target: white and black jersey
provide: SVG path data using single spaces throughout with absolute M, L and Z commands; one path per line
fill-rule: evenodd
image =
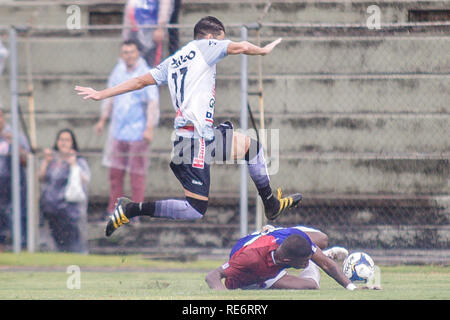
M 214 131 L 213 122 L 215 102 L 215 92 L 216 64 L 225 57 L 227 56 L 227 50 L 230 40 L 203 39 L 199 40 L 194 40 L 190 42 L 174 54 L 165 60 L 157 67 L 149 71 L 158 85 L 167 84 L 171 95 L 172 102 L 176 112 L 174 127 L 178 136 L 193 138 L 203 138 L 208 141 L 214 139 Z

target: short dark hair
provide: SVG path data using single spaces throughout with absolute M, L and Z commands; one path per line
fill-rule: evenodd
M 307 239 L 298 234 L 294 234 L 287 237 L 283 242 L 280 247 L 282 253 L 285 258 L 292 258 L 290 259 L 306 257 L 312 254 L 311 245 Z
M 124 40 L 121 45 L 121 47 L 127 45 L 125 46 L 129 46 L 133 45 L 137 47 L 136 48 L 140 51 L 141 49 L 141 45 L 139 41 L 135 39 L 131 38 L 130 39 Z
M 194 28 L 194 39 L 200 39 L 204 37 L 208 34 L 213 34 L 211 35 L 218 36 L 223 31 L 225 34 L 225 28 L 221 21 L 216 18 L 212 16 L 206 16 L 198 21 Z
M 72 148 L 77 152 L 79 152 L 78 146 L 74 132 L 70 129 L 66 128 L 61 130 L 57 133 L 56 138 L 53 149 L 56 151 L 59 151 L 57 144 L 57 142 L 59 138 L 62 133 L 66 132 L 70 134 L 72 139 Z

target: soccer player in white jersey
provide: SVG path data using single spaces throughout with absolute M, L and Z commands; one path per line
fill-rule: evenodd
M 263 47 L 256 46 L 246 41 L 236 42 L 225 39 L 225 28 L 217 18 L 209 16 L 201 19 L 194 27 L 194 40 L 187 44 L 148 73 L 126 81 L 114 87 L 98 91 L 92 88 L 76 86 L 75 90 L 86 99 L 100 100 L 124 93 L 140 89 L 149 85 L 168 85 L 176 115 L 174 123 L 176 134 L 170 167 L 184 188 L 186 200 L 169 199 L 152 202 L 135 203 L 124 197 L 118 199 L 115 210 L 106 227 L 106 236 L 110 236 L 118 227 L 129 222 L 131 218 L 142 215 L 172 219 L 195 220 L 203 217 L 207 209 L 210 184 L 210 163 L 215 160 L 225 161 L 229 159 L 245 159 L 248 165 L 249 173 L 263 201 L 266 217 L 272 221 L 287 209 L 294 207 L 301 201 L 302 197 L 299 193 L 282 198 L 280 188 L 276 197 L 273 195 L 262 148 L 258 142 L 243 134 L 234 131 L 230 121 L 215 127 L 214 122 L 216 64 L 228 55 L 244 54 L 249 55 L 267 55 L 281 42 L 281 38 L 274 41 Z

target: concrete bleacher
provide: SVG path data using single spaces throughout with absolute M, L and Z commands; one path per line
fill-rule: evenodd
M 418 33 L 403 32 L 381 35 L 374 32 L 363 37 L 355 36 L 355 30 L 331 28 L 321 32 L 320 37 L 313 36 L 313 29 L 303 28 L 299 34 L 297 29 L 279 30 L 286 39 L 273 54 L 263 58 L 263 79 L 266 128 L 279 129 L 280 141 L 279 172 L 271 177 L 273 186 L 281 186 L 288 192 L 297 190 L 305 194 L 305 212 L 313 214 L 318 208 L 341 211 L 349 220 L 342 220 L 340 226 L 326 229 L 336 239 L 357 246 L 392 247 L 392 235 L 398 233 L 402 247 L 415 246 L 434 228 L 435 221 L 421 222 L 421 228 L 411 229 L 379 223 L 371 227 L 370 221 L 376 221 L 389 200 L 391 205 L 403 208 L 396 214 L 403 214 L 409 210 L 436 213 L 441 227 L 432 240 L 435 247 L 444 247 L 449 245 L 449 141 L 450 61 L 450 39 L 447 32 L 434 28 L 421 29 Z M 50 35 L 40 32 L 30 38 L 37 115 L 38 145 L 40 149 L 51 146 L 57 130 L 64 127 L 74 127 L 81 148 L 88 158 L 93 175 L 90 190 L 94 212 L 102 211 L 108 194 L 107 170 L 101 166 L 101 151 L 106 138 L 94 136 L 93 129 L 100 106 L 98 102 L 84 102 L 72 91 L 76 84 L 103 88 L 110 71 L 116 62 L 120 40 L 119 34 L 81 33 Z M 227 247 L 230 240 L 238 237 L 238 211 L 239 171 L 237 165 L 214 166 L 212 173 L 211 206 L 206 219 L 199 223 L 156 223 L 139 225 L 144 245 L 165 245 L 164 238 L 180 228 L 189 234 L 173 236 L 178 242 L 171 245 L 188 244 L 201 247 Z M 274 1 L 262 22 L 285 23 L 314 23 L 365 24 L 369 1 L 322 1 Z M 161 88 L 161 121 L 155 135 L 151 157 L 152 163 L 148 181 L 149 199 L 170 196 L 182 196 L 179 184 L 168 168 L 170 153 L 173 111 L 166 88 Z M 233 41 L 239 39 L 238 24 L 258 21 L 266 1 L 206 1 L 184 0 L 179 23 L 189 25 L 206 15 L 216 15 L 230 26 Z M 65 27 L 68 1 L 6 1 L 0 4 L 0 25 L 27 24 Z M 218 66 L 216 121 L 230 119 L 237 125 L 239 121 L 239 57 L 228 57 Z M 382 13 L 382 23 L 409 22 L 409 10 L 450 10 L 450 1 L 421 1 L 394 0 L 376 2 Z M 80 6 L 82 26 L 89 24 L 89 11 L 118 12 L 125 2 L 71 1 Z M 310 219 L 299 209 L 276 223 L 293 223 L 306 221 L 323 227 L 327 226 L 326 215 Z M 26 91 L 26 75 L 25 38 L 21 37 L 19 43 L 20 92 Z M 249 57 L 249 91 L 257 91 L 257 58 Z M 9 98 L 9 79 L 5 76 L 0 79 L 0 97 L 5 105 Z M 342 230 L 351 225 L 358 228 L 362 224 L 371 231 L 363 235 L 353 230 L 353 236 L 342 237 Z M 138 246 L 136 239 L 121 230 L 115 241 Z M 250 182 L 250 229 L 254 220 L 254 188 Z M 362 223 L 354 219 L 353 212 L 371 212 L 370 219 Z M 101 239 L 101 225 L 91 224 L 92 239 Z M 265 28 L 262 40 L 267 41 L 277 34 L 277 29 Z M 250 96 L 249 101 L 256 114 L 258 106 L 258 97 Z M 182 31 L 181 43 L 188 41 L 191 31 Z M 405 205 L 408 199 L 413 202 L 419 196 L 423 200 L 416 203 L 417 207 Z M 384 243 L 378 236 L 382 232 L 391 235 Z M 98 240 L 95 245 L 100 248 L 108 241 Z M 19 99 L 23 108 L 27 106 L 26 97 Z M 255 32 L 249 32 L 250 41 L 256 41 Z M 224 237 L 223 233 L 232 233 L 232 237 Z
M 442 0 L 421 0 L 417 1 L 405 0 L 382 0 L 374 2 L 366 0 L 356 0 L 352 1 L 342 0 L 273 0 L 269 11 L 265 16 L 263 20 L 273 22 L 307 22 L 330 23 L 360 23 L 365 21 L 367 17 L 367 7 L 373 4 L 379 6 L 383 14 L 383 22 L 408 22 L 409 11 L 418 9 L 435 10 L 448 10 L 448 1 Z M 32 22 L 37 25 L 64 25 L 67 17 L 66 11 L 68 6 L 77 5 L 81 8 L 82 24 L 87 24 L 89 20 L 89 10 L 100 12 L 114 12 L 122 10 L 125 0 L 94 0 L 90 1 L 84 0 L 67 1 L 63 0 L 23 0 L 19 1 L 11 0 L 2 0 L 0 5 L 1 9 L 2 25 Z M 264 0 L 227 0 L 223 1 L 207 0 L 184 0 L 180 23 L 195 23 L 199 17 L 207 15 L 215 15 L 230 23 L 253 22 L 259 19 L 268 1 Z

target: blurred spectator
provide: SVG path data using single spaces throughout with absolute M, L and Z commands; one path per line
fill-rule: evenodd
M 122 35 L 124 40 L 134 39 L 138 40 L 140 49 L 143 57 L 150 67 L 157 66 L 161 62 L 162 56 L 162 48 L 165 32 L 165 27 L 170 19 L 172 11 L 172 0 L 128 0 L 125 7 L 124 20 L 124 27 Z M 155 26 L 155 28 L 140 28 L 140 26 Z
M 153 137 L 153 127 L 158 124 L 159 114 L 159 93 L 156 86 L 148 86 L 140 90 L 130 93 L 123 94 L 107 100 L 102 106 L 102 113 L 100 119 L 95 127 L 97 134 L 102 134 L 106 122 L 110 117 L 109 137 L 106 141 L 103 158 L 103 164 L 110 169 L 109 175 L 110 183 L 110 196 L 107 214 L 112 214 L 116 198 L 123 196 L 124 177 L 127 170 L 130 175 L 132 197 L 133 201 L 140 202 L 144 201 L 146 178 L 149 160 L 150 143 Z M 114 86 L 124 81 L 143 74 L 149 72 L 149 68 L 139 53 L 136 40 L 128 40 L 121 45 L 121 58 L 113 70 L 108 81 L 108 87 Z
M 12 131 L 10 124 L 6 124 L 4 113 L 0 106 L 0 246 L 4 245 L 9 233 L 11 236 L 12 218 L 12 214 L 11 171 Z M 22 246 L 25 246 L 26 242 L 26 207 L 27 201 L 26 194 L 26 169 L 27 153 L 31 151 L 27 140 L 22 133 L 19 135 L 20 157 L 20 182 L 21 204 L 21 224 Z
M 171 28 L 169 29 L 168 30 L 169 38 L 169 42 L 168 47 L 169 55 L 171 55 L 176 52 L 179 48 L 179 30 L 176 28 Z M 173 3 L 173 8 L 169 22 L 169 24 L 178 24 L 179 22 L 179 13 L 181 8 L 182 2 L 182 0 L 174 0 Z
M 44 157 L 39 170 L 39 179 L 42 183 L 41 190 L 42 190 L 40 202 L 41 212 L 45 220 L 47 220 L 50 228 L 51 234 L 59 251 L 75 252 L 82 253 L 88 253 L 87 238 L 87 200 L 88 184 L 90 180 L 90 169 L 86 159 L 78 155 L 79 151 L 74 133 L 69 129 L 62 129 L 57 135 L 53 150 L 47 149 L 44 150 Z M 71 199 L 67 199 L 66 192 L 70 181 L 69 177 L 75 173 L 81 183 L 81 189 L 84 194 L 76 202 Z
M 0 39 L 0 76 L 3 72 L 4 68 L 6 60 L 6 59 L 8 56 L 8 51 Z

